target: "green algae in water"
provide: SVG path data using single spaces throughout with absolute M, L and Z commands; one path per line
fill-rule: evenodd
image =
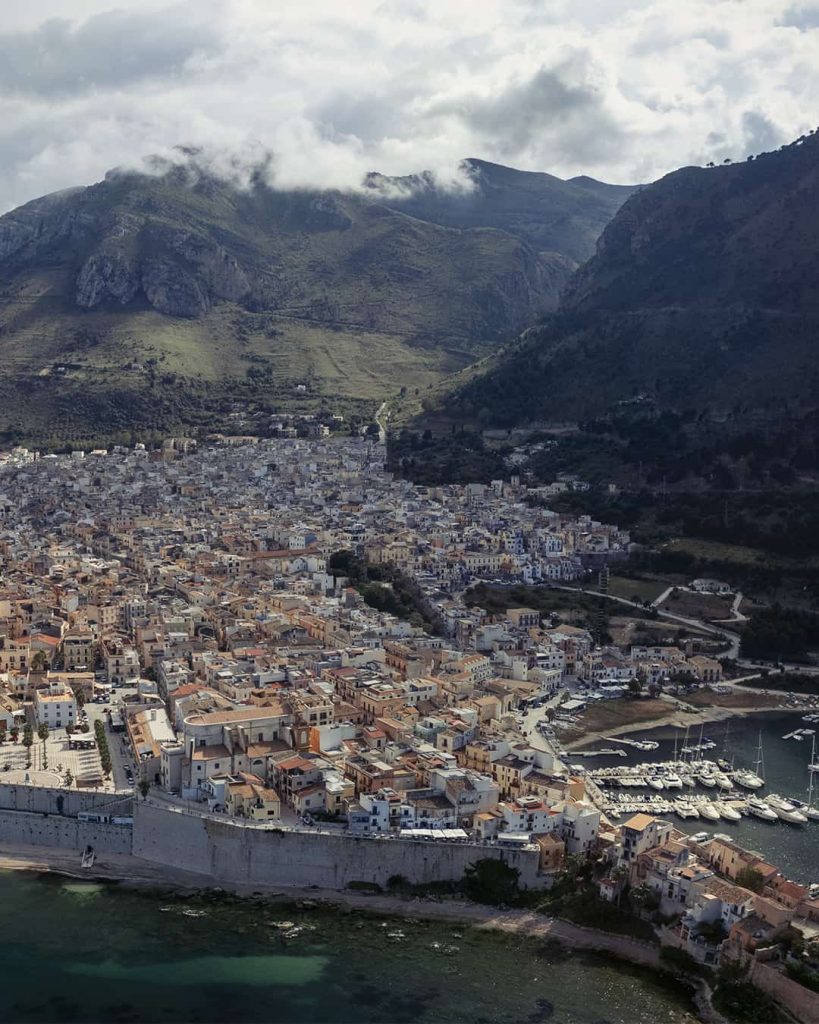
M 306 956 L 265 956 L 247 955 L 230 957 L 226 956 L 197 957 L 177 962 L 148 963 L 132 966 L 115 961 L 104 961 L 100 963 L 77 963 L 67 965 L 66 972 L 85 976 L 90 979 L 104 979 L 117 982 L 142 983 L 149 985 L 194 986 L 221 985 L 266 986 L 275 985 L 300 986 L 318 981 L 323 975 L 326 965 L 326 958 Z
M 695 1019 L 687 992 L 660 975 L 586 954 L 569 953 L 551 943 L 444 922 L 374 917 L 361 912 L 247 901 L 149 894 L 106 885 L 94 886 L 94 899 L 85 898 L 84 884 L 12 873 L 0 873 L 0 900 L 8 926 L 0 932 L 0 1017 L 24 1022 L 237 1021 L 304 1024 L 390 1022 L 497 1024 L 659 1024 L 681 1024 Z

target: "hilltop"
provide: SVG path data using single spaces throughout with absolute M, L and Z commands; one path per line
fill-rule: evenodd
M 527 467 L 542 475 L 570 468 L 671 483 L 693 478 L 730 487 L 750 481 L 770 482 L 771 472 L 780 483 L 818 470 L 819 403 L 819 134 L 810 134 L 788 146 L 740 164 L 681 169 L 631 195 L 601 235 L 595 255 L 570 279 L 558 310 L 506 348 L 431 393 L 417 428 L 432 423 L 512 432 L 511 441 L 538 440 L 542 443 Z
M 575 220 L 586 196 L 591 215 L 576 232 L 569 224 L 537 246 L 512 223 L 525 215 L 526 199 L 519 200 L 513 214 L 473 212 L 469 223 L 449 224 L 397 202 L 385 202 L 373 186 L 357 192 L 278 191 L 267 185 L 261 172 L 243 188 L 212 175 L 191 153 L 186 163 L 157 166 L 154 174 L 112 170 L 101 183 L 40 198 L 0 218 L 0 332 L 4 354 L 0 385 L 0 434 L 6 439 L 60 444 L 138 432 L 217 425 L 233 410 L 284 408 L 295 401 L 310 409 L 330 400 L 343 410 L 367 412 L 398 387 L 422 388 L 483 355 L 555 304 L 575 264 L 573 256 L 618 204 L 619 190 L 601 202 L 598 189 L 561 183 L 574 198 Z M 534 189 L 529 219 L 536 223 L 542 189 Z M 443 190 L 436 201 L 439 214 L 448 200 Z

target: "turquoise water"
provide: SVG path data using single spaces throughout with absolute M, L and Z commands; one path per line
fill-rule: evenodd
M 704 735 L 717 743 L 717 748 L 706 752 L 703 757 L 714 760 L 718 757 L 731 761 L 738 767 L 753 768 L 761 732 L 766 785 L 760 795 L 775 792 L 806 801 L 808 781 L 807 765 L 811 754 L 810 738 L 801 742 L 781 740 L 781 736 L 799 728 L 819 728 L 801 721 L 801 714 L 774 712 L 757 714 L 704 725 Z M 685 832 L 694 833 L 701 830 L 726 833 L 747 848 L 757 851 L 789 877 L 802 883 L 819 881 L 819 822 L 810 822 L 803 826 L 794 826 L 779 822 L 771 824 L 745 816 L 740 823 L 681 820 L 672 815 L 671 820 Z M 587 768 L 668 760 L 674 755 L 674 738 L 682 746 L 683 730 L 665 727 L 631 734 L 635 737 L 655 739 L 660 745 L 657 751 L 646 753 L 627 748 L 628 756 L 624 758 L 600 757 L 583 761 Z M 699 741 L 698 727 L 689 734 L 691 744 Z M 611 746 L 611 742 L 602 742 L 589 748 Z M 735 787 L 739 799 L 748 792 Z
M 352 911 L 298 908 L 250 901 L 181 899 L 90 883 L 67 882 L 56 877 L 0 872 L 0 901 L 5 925 L 0 934 L 0 1018 L 20 1022 L 144 1021 L 255 1022 L 465 1022 L 484 1024 L 553 1021 L 559 1024 L 681 1024 L 694 1020 L 687 993 L 673 982 L 643 970 L 588 955 L 573 954 L 545 942 L 442 923 L 379 918 Z

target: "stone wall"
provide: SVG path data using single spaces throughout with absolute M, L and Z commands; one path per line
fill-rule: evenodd
M 35 846 L 76 850 L 79 864 L 80 853 L 90 844 L 99 853 L 130 855 L 132 848 L 132 828 L 125 826 L 95 824 L 62 815 L 0 810 L 0 844 Z
M 92 811 L 105 809 L 105 813 L 128 816 L 132 813 L 132 791 L 116 793 L 22 785 L 0 784 L 0 810 L 33 812 L 43 814 L 60 814 L 74 818 L 80 811 Z
M 520 884 L 531 888 L 543 885 L 537 874 L 539 852 L 512 850 L 468 844 L 358 837 L 315 831 L 303 832 L 253 828 L 156 805 L 151 802 L 135 801 L 133 854 L 148 861 L 179 867 L 227 883 L 243 883 L 262 886 L 315 886 L 341 890 L 354 880 L 385 885 L 392 875 L 401 875 L 413 883 L 461 879 L 467 866 L 480 859 L 490 857 L 501 859 L 520 870 Z
M 751 966 L 750 979 L 759 988 L 771 996 L 788 1009 L 802 1024 L 819 1024 L 819 995 L 794 981 L 774 968 L 760 961 L 754 961 Z

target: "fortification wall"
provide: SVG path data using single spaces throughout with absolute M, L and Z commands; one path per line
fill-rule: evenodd
M 76 818 L 52 814 L 32 813 L 21 811 L 0 810 L 0 844 L 35 846 L 76 850 L 78 855 L 90 844 L 99 853 L 130 855 L 132 851 L 132 829 L 126 826 L 104 825 L 82 821 Z
M 252 828 L 174 810 L 138 800 L 134 806 L 133 855 L 149 861 L 176 866 L 226 882 L 264 886 L 316 886 L 340 890 L 355 880 L 385 885 L 392 875 L 401 875 L 414 883 L 461 879 L 467 866 L 488 856 L 503 860 L 520 871 L 521 885 L 539 888 L 537 851 L 508 850 L 480 845 L 373 838 Z
M 24 785 L 0 784 L 0 810 L 34 812 L 42 814 L 60 814 L 74 818 L 80 811 L 93 811 L 105 807 L 107 813 L 128 816 L 132 813 L 132 795 L 130 791 L 116 793 Z
M 819 1024 L 819 995 L 799 984 L 765 963 L 753 960 L 749 977 L 753 983 L 784 1005 L 797 1019 L 805 1024 Z

